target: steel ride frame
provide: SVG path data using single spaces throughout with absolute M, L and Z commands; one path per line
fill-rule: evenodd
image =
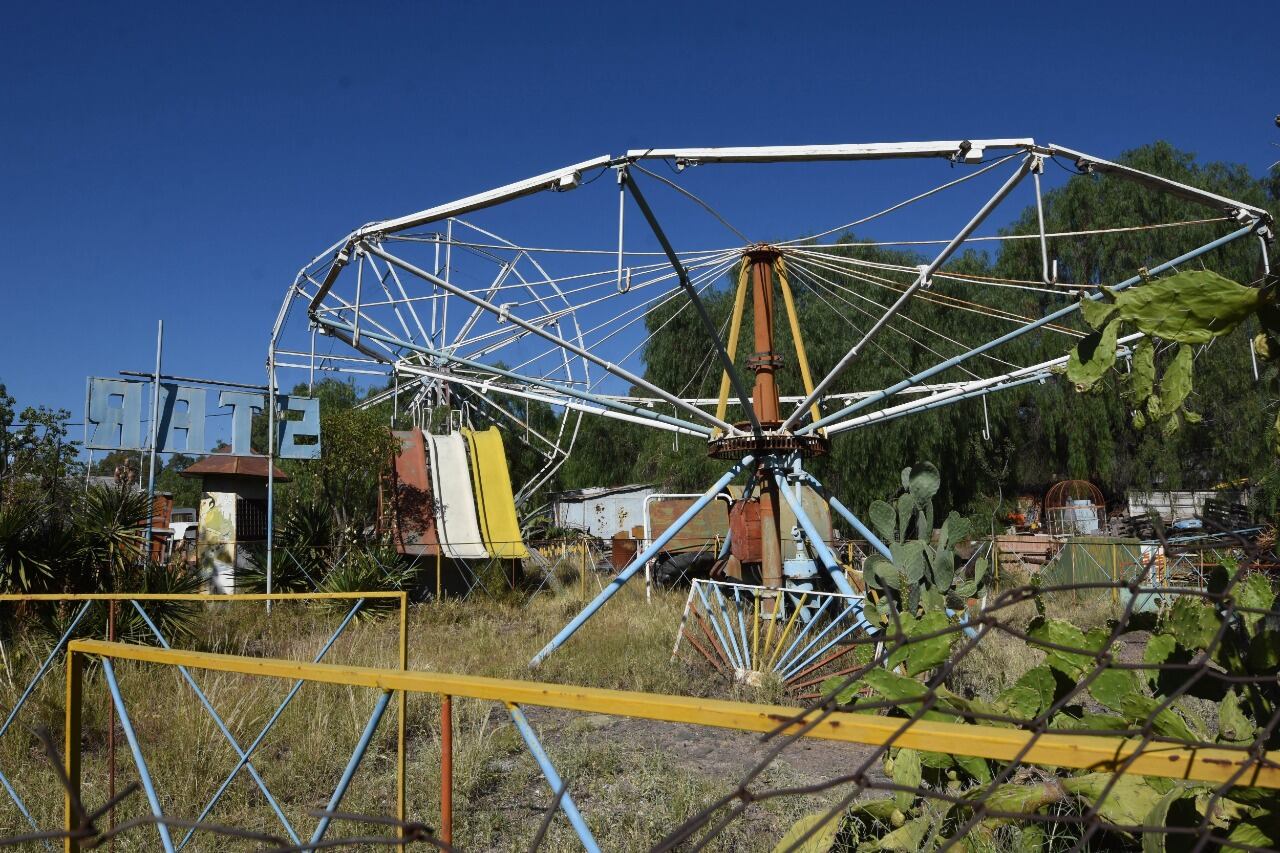
M 818 407 L 827 391 L 916 292 L 929 288 L 934 274 L 1029 174 L 1034 179 L 1043 280 L 1053 285 L 1040 186 L 1046 158 L 1068 157 L 1080 172 L 1112 176 L 1213 209 L 1235 225 L 1234 231 L 1112 286 L 1112 292 L 1143 284 L 1146 279 L 1246 237 L 1259 237 L 1264 268 L 1268 269 L 1273 222 L 1267 210 L 1061 146 L 1039 144 L 1029 138 L 737 148 L 634 149 L 621 156 L 605 155 L 406 216 L 367 224 L 351 232 L 303 268 L 286 296 L 271 338 L 268 359 L 269 385 L 275 398 L 275 348 L 288 309 L 297 294 L 307 294 L 309 320 L 375 359 L 389 363 L 387 357 L 358 343 L 364 335 L 384 346 L 431 357 L 438 364 L 474 367 L 544 391 L 567 407 L 589 406 L 600 414 L 687 433 L 744 449 L 735 465 L 659 538 L 648 546 L 530 662 L 534 667 L 560 646 L 709 501 L 740 474 L 749 471 L 762 490 L 782 497 L 793 509 L 807 547 L 840 593 L 858 598 L 796 496 L 801 485 L 822 489 L 803 467 L 804 452 L 784 449 L 852 429 L 1047 379 L 1060 358 L 995 378 L 960 384 L 884 410 L 857 417 L 858 412 L 893 395 L 915 391 L 930 378 L 1012 340 L 1079 311 L 1081 302 L 1074 302 L 822 416 Z M 757 368 L 757 390 L 749 400 L 732 363 L 733 350 L 710 325 L 684 268 L 629 171 L 643 160 L 673 160 L 678 166 L 723 163 L 766 163 L 936 158 L 956 163 L 980 163 L 990 152 L 1017 163 L 1012 173 L 911 283 L 826 375 L 814 382 L 806 375 L 806 394 L 781 421 L 762 425 L 761 370 Z M 391 254 L 381 244 L 383 240 L 411 228 L 445 220 L 542 191 L 563 191 L 577 187 L 585 170 L 616 169 L 619 186 L 619 275 L 621 271 L 621 227 L 624 195 L 629 190 L 703 322 L 704 330 L 724 368 L 720 406 L 715 416 L 583 348 L 512 315 L 507 309 L 469 293 Z M 318 310 L 341 271 L 357 256 L 374 256 L 437 289 L 445 290 L 570 352 L 666 402 L 690 419 L 665 415 L 630 402 L 463 359 L 448 351 L 403 340 L 392 334 L 360 330 L 357 323 L 345 324 Z M 889 551 L 852 512 L 822 490 L 830 504 L 882 554 Z M 724 404 L 730 386 L 752 422 L 743 426 L 726 422 Z M 775 247 L 750 245 L 742 250 L 744 264 L 768 252 L 786 255 Z M 778 398 L 770 375 L 765 390 L 776 413 Z M 499 385 L 486 386 L 497 393 L 516 393 Z M 1099 301 L 1105 294 L 1096 291 L 1082 298 Z

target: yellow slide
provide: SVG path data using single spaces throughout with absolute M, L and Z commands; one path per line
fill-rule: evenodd
M 482 536 L 491 557 L 515 559 L 527 559 L 529 554 L 522 540 L 517 518 L 512 487 L 500 431 L 493 426 L 483 431 L 465 429 L 461 431 L 466 440 L 471 458 L 471 473 Z

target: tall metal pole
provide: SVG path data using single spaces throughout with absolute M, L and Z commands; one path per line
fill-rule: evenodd
M 266 591 L 269 595 L 272 591 L 274 546 L 274 464 L 276 443 L 277 397 L 275 361 L 275 341 L 273 340 L 268 352 L 268 397 L 264 410 L 268 418 L 267 478 L 266 561 Z M 266 614 L 271 615 L 272 603 L 269 598 L 266 602 Z
M 108 802 L 114 802 L 116 793 L 116 774 L 117 768 L 115 734 L 116 727 L 115 706 L 109 703 L 108 710 L 107 744 L 108 776 Z M 115 642 L 116 638 L 115 624 L 116 620 L 116 602 L 112 600 L 107 602 L 107 642 Z M 108 829 L 116 829 L 116 820 L 114 807 L 108 811 Z M 108 848 L 109 853 L 115 853 L 115 839 L 112 835 Z
M 151 414 L 149 473 L 148 482 L 148 518 L 144 543 L 144 559 L 149 560 L 152 544 L 154 513 L 155 475 L 158 431 L 160 418 L 159 407 L 163 337 L 163 321 L 158 319 L 157 328 L 155 371 L 153 379 Z
M 779 253 L 773 248 L 762 248 L 747 253 L 752 285 L 754 351 L 747 364 L 755 373 L 755 382 L 752 394 L 752 405 L 758 422 L 766 429 L 776 429 L 780 421 L 780 406 L 775 374 L 781 360 L 774 347 L 774 318 L 773 265 Z M 783 586 L 782 543 L 780 504 L 774 479 L 761 473 L 760 506 L 761 530 L 761 584 L 774 590 Z M 775 597 L 775 612 L 779 602 Z

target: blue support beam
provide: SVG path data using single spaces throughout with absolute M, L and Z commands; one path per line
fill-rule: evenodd
M 249 754 L 243 749 L 185 666 L 178 665 L 178 670 L 212 718 L 221 733 L 236 753 L 292 840 L 296 845 L 301 841 L 275 798 L 271 793 L 259 773 L 249 760 Z M 166 649 L 171 648 L 155 624 L 138 601 L 133 600 L 132 605 L 147 625 L 161 646 Z
M 164 850 L 168 853 L 176 853 L 167 825 L 163 823 L 164 817 L 157 793 L 152 780 L 120 691 L 111 661 L 104 657 L 102 661 L 103 672 L 124 733 L 133 757 L 136 768 L 153 816 L 158 820 L 157 827 Z
M 817 555 L 820 563 L 827 572 L 833 583 L 839 591 L 853 598 L 864 598 L 849 583 L 838 560 L 831 551 L 814 524 L 805 513 L 800 501 L 793 495 L 784 473 L 775 469 L 773 475 L 779 491 L 790 507 L 804 533 L 809 545 Z
M 542 746 L 522 710 L 516 704 L 509 704 L 508 709 L 513 721 L 551 788 L 553 795 L 560 797 L 560 806 L 588 853 L 600 853 L 600 848 L 563 782 Z
M 892 560 L 892 553 L 886 544 L 878 537 L 850 510 L 841 502 L 832 495 L 826 489 L 813 475 L 806 471 L 800 470 L 799 474 L 807 482 L 826 500 L 831 508 L 836 510 L 854 529 L 858 533 L 866 539 L 871 546 L 887 559 Z
M 389 704 L 394 691 L 384 691 L 379 697 L 372 714 L 347 764 L 335 790 L 326 807 L 327 812 L 336 812 L 355 774 L 365 755 L 380 722 Z M 310 841 L 311 846 L 320 844 L 333 818 L 326 815 L 320 819 Z
M 18 714 L 47 672 L 92 604 L 86 601 L 76 614 L 71 624 L 62 635 L 29 683 L 0 726 L 0 738 L 4 735 L 10 727 Z M 32 828 L 38 832 L 40 828 L 23 800 L 8 778 L 0 771 L 0 786 L 4 787 L 11 800 Z M 52 849 L 48 841 L 44 841 L 45 847 Z
M 667 543 L 746 468 L 754 461 L 753 457 L 747 456 L 732 467 L 706 492 L 699 498 L 665 531 L 648 547 L 637 555 L 630 564 L 614 578 L 612 582 L 546 645 L 531 661 L 530 666 L 535 668 L 549 655 L 562 645 L 633 576 L 638 572 L 665 547 Z
M 87 600 L 76 613 L 71 623 L 58 640 L 0 726 L 0 738 L 6 733 L 22 708 L 50 668 L 93 603 Z M 23 800 L 8 778 L 0 771 L 0 786 L 3 786 L 13 803 L 34 830 L 39 832 L 40 828 Z M 53 849 L 47 840 L 44 843 L 47 849 Z
M 740 588 L 736 586 L 733 589 L 735 611 L 738 618 L 739 634 L 742 638 L 743 651 L 745 659 L 745 669 L 750 672 L 753 667 L 753 662 L 751 658 L 751 647 L 743 613 L 740 592 Z
M 846 614 L 851 610 L 856 610 L 856 617 L 851 624 L 823 646 L 798 663 L 792 665 L 781 675 L 784 680 L 790 678 L 818 659 L 823 654 L 833 647 L 843 639 L 855 631 L 862 630 L 869 634 L 874 633 L 871 626 L 866 620 L 861 609 L 852 607 L 846 610 Z M 832 625 L 838 624 L 838 620 L 833 620 Z M 808 646 L 805 651 L 801 655 L 808 651 Z
M 812 616 L 802 627 L 786 650 L 779 655 L 774 666 L 775 671 L 781 672 L 785 670 L 788 661 L 792 659 L 792 653 L 798 644 L 803 641 L 818 623 L 822 615 L 830 605 L 832 601 L 839 600 L 833 597 L 824 596 L 822 602 Z M 835 623 L 834 619 L 818 635 L 819 640 Z
M 79 609 L 68 627 L 61 636 L 21 695 L 0 726 L 0 736 L 4 735 L 9 728 L 19 712 L 69 640 L 74 631 L 93 603 L 87 600 Z
M 19 795 L 5 775 L 0 771 L 0 783 L 5 789 L 13 802 L 19 811 L 27 821 L 34 831 L 38 833 L 42 831 L 40 827 Z M 48 840 L 44 840 L 45 847 L 50 850 L 54 849 Z
M 237 776 L 247 763 L 249 758 L 263 741 L 281 715 L 290 704 L 305 682 L 301 680 L 296 680 L 284 699 L 253 741 L 244 751 L 243 756 L 221 784 L 211 800 L 204 808 L 196 822 L 199 823 L 205 820 Z M 314 658 L 313 662 L 320 662 L 355 617 L 366 600 L 362 598 L 357 601 L 337 628 Z M 179 844 L 179 849 L 185 847 L 194 835 L 195 829 L 190 829 Z
M 741 663 L 737 658 L 736 643 L 731 643 L 724 633 L 719 621 L 713 613 L 703 585 L 695 584 L 703 607 L 703 611 L 710 621 L 713 629 L 732 665 L 741 668 Z

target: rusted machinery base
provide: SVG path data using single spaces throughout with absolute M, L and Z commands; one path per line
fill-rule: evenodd
M 803 458 L 810 458 L 824 455 L 829 451 L 830 443 L 826 437 L 812 434 L 799 435 L 789 432 L 765 432 L 760 435 L 741 435 L 714 439 L 708 443 L 708 456 L 712 458 L 737 460 L 747 454 L 760 458 L 771 455 L 784 457 L 798 455 Z

